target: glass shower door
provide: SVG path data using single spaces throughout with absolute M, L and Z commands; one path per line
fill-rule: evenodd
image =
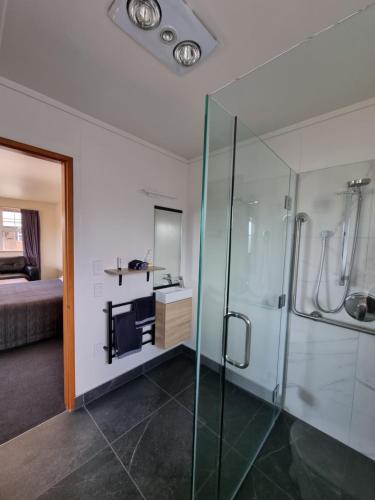
M 290 180 L 290 169 L 261 141 L 252 134 L 240 121 L 236 119 L 236 136 L 233 166 L 233 185 L 231 201 L 232 221 L 228 248 L 227 301 L 223 332 L 223 370 L 224 376 L 221 437 L 222 443 L 218 483 L 218 498 L 229 499 L 233 497 L 257 455 L 279 413 L 281 395 L 286 324 L 286 299 L 284 287 Z
M 291 171 L 270 149 L 235 118 L 222 109 L 214 100 L 208 100 L 202 218 L 202 234 L 198 338 L 197 345 L 198 367 L 196 394 L 195 458 L 194 463 L 193 498 L 232 499 L 243 481 L 279 413 L 282 383 L 286 322 L 284 278 L 288 224 L 289 191 Z

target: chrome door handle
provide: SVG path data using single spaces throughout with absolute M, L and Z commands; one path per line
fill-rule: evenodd
M 224 317 L 224 334 L 223 351 L 223 355 L 228 363 L 240 369 L 244 369 L 248 367 L 250 363 L 251 339 L 251 335 L 252 327 L 250 319 L 244 314 L 232 311 L 229 311 Z M 239 362 L 230 358 L 227 353 L 227 342 L 228 326 L 228 322 L 230 317 L 234 317 L 240 319 L 244 321 L 246 326 L 245 354 L 243 362 Z

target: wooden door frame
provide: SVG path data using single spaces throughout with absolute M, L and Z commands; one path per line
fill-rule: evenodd
M 74 336 L 74 239 L 73 208 L 73 158 L 68 156 L 8 139 L 0 137 L 0 145 L 23 153 L 37 158 L 51 160 L 61 164 L 62 178 L 62 192 L 63 246 L 63 340 L 64 362 L 64 398 L 66 409 L 70 411 L 74 410 L 75 404 L 75 359 Z

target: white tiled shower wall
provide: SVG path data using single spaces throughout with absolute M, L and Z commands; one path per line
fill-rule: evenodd
M 344 196 L 336 194 L 345 190 L 346 182 L 354 178 L 371 177 L 373 182 L 365 189 L 362 217 L 352 290 L 375 292 L 375 143 L 373 136 L 375 125 L 375 103 L 365 103 L 355 109 L 296 127 L 292 131 L 273 137 L 268 141 L 272 148 L 289 163 L 294 170 L 300 173 L 297 204 L 297 211 L 307 212 L 309 219 L 303 226 L 297 302 L 299 309 L 309 312 L 315 309 L 312 298 L 321 250 L 320 231 L 325 230 L 334 231 L 334 236 L 329 240 L 328 261 L 321 289 L 321 300 L 323 304 L 336 305 L 342 293 L 342 287 L 337 286 L 339 270 L 340 226 L 343 218 Z M 375 460 L 375 336 L 311 321 L 291 315 L 290 324 L 287 381 L 285 406 L 288 411 Z M 348 322 L 353 321 L 344 310 L 337 314 L 328 316 Z

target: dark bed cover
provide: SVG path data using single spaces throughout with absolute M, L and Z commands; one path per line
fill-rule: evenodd
M 3 350 L 27 344 L 62 334 L 63 316 L 62 298 L 63 296 L 63 283 L 59 280 L 41 280 L 22 283 L 0 285 L 0 350 Z

